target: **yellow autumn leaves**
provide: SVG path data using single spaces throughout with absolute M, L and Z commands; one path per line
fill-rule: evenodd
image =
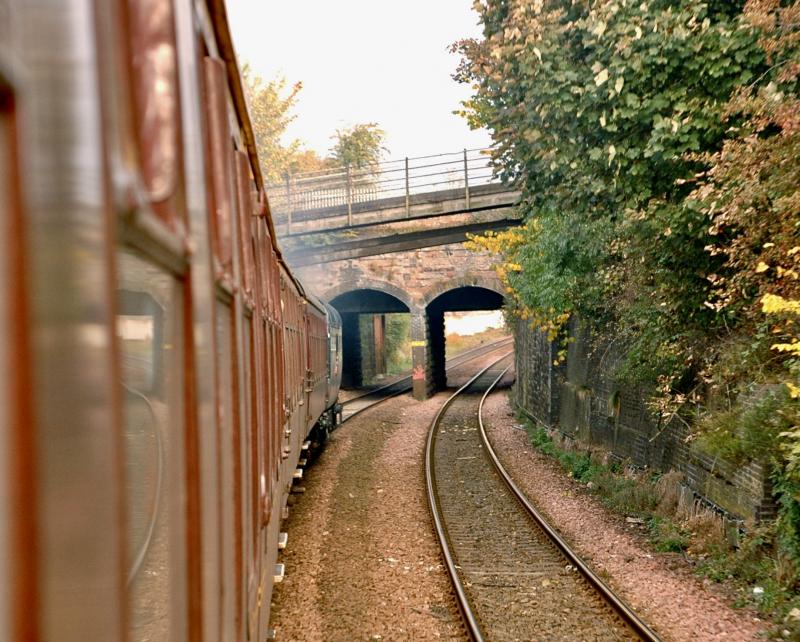
M 499 278 L 505 290 L 509 305 L 516 317 L 529 322 L 532 328 L 539 329 L 547 335 L 549 341 L 555 341 L 570 317 L 570 312 L 557 313 L 554 308 L 543 310 L 535 309 L 526 305 L 512 282 L 512 275 L 522 273 L 523 267 L 516 259 L 518 250 L 525 245 L 529 238 L 538 232 L 540 223 L 535 220 L 529 220 L 526 225 L 498 232 L 489 231 L 482 235 L 468 234 L 468 240 L 464 245 L 469 250 L 477 252 L 489 252 L 497 258 L 492 266 Z
M 800 317 L 800 301 L 788 299 L 772 294 L 766 294 L 761 298 L 762 312 L 767 315 L 778 316 Z M 795 336 L 787 343 L 776 343 L 771 346 L 772 349 L 778 352 L 786 353 L 793 357 L 800 358 L 800 339 L 798 336 L 797 329 L 795 329 Z M 789 381 L 783 381 L 793 399 L 800 399 L 800 387 L 793 382 Z

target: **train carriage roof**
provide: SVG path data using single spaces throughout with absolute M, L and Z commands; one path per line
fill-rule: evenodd
M 304 298 L 310 301 L 321 311 L 325 311 L 324 304 L 310 294 L 294 275 L 284 259 L 278 243 L 270 209 L 264 188 L 264 183 L 246 97 L 231 35 L 224 0 L 206 0 L 219 53 L 226 66 L 229 89 L 244 139 L 254 178 L 259 193 L 264 195 L 264 217 L 267 223 L 272 245 L 276 252 L 279 261 Z

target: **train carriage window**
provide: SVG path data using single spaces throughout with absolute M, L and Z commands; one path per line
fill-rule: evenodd
M 260 288 L 261 305 L 260 310 L 262 315 L 267 317 L 271 316 L 272 304 L 270 290 L 270 286 L 272 275 L 272 269 L 265 239 L 265 227 L 263 221 L 259 220 L 256 224 L 257 228 L 257 239 L 256 248 L 260 262 L 261 290 Z
M 284 377 L 280 374 L 285 372 L 286 368 L 285 363 L 285 344 L 281 326 L 277 320 L 273 322 L 273 330 L 275 338 L 276 350 L 276 364 L 277 374 L 275 380 L 276 385 L 275 390 L 275 397 L 273 401 L 279 421 L 279 427 L 282 428 L 286 424 L 285 399 L 285 384 Z
M 176 278 L 124 248 L 118 252 L 118 314 L 116 328 L 121 359 L 124 430 L 128 554 L 126 562 L 130 640 L 176 640 L 186 638 L 187 608 L 186 604 L 185 505 L 182 387 L 182 289 Z
M 264 331 L 266 332 L 269 349 L 267 361 L 267 384 L 264 393 L 269 409 L 269 423 L 266 428 L 270 445 L 270 450 L 269 467 L 271 478 L 274 479 L 273 471 L 279 459 L 278 453 L 282 446 L 281 440 L 278 434 L 283 424 L 278 413 L 278 409 L 275 403 L 274 395 L 277 372 L 275 368 L 275 335 L 274 326 L 268 320 L 264 325 Z
M 244 369 L 245 379 L 244 384 L 246 417 L 243 423 L 243 437 L 242 441 L 246 453 L 251 454 L 243 460 L 243 476 L 242 480 L 243 496 L 242 495 L 244 522 L 244 534 L 248 535 L 245 547 L 247 558 L 252 565 L 254 552 L 253 545 L 254 539 L 255 511 L 254 507 L 257 506 L 257 477 L 254 466 L 258 443 L 253 440 L 256 434 L 257 422 L 255 403 L 256 392 L 255 387 L 255 365 L 253 361 L 254 348 L 253 323 L 253 318 L 249 316 L 244 319 L 245 338 L 243 344 L 243 362 L 247 365 Z
M 250 193 L 251 184 L 249 160 L 245 152 L 235 151 L 238 201 L 238 211 L 239 247 L 241 270 L 241 281 L 248 296 L 253 297 L 253 264 L 252 247 L 249 241 L 250 237 L 250 228 L 252 209 L 252 205 Z
M 273 366 L 275 381 L 274 389 L 275 393 L 272 400 L 272 404 L 278 417 L 278 421 L 276 425 L 276 434 L 279 441 L 283 441 L 284 430 L 287 428 L 291 429 L 291 419 L 287 416 L 286 407 L 287 397 L 282 395 L 281 392 L 284 388 L 285 374 L 280 365 L 280 353 L 285 340 L 282 328 L 276 323 L 272 323 L 273 338 L 276 348 L 276 353 L 277 357 Z M 294 400 L 290 400 L 288 404 L 291 414 L 294 415 L 296 406 Z
M 208 134 L 208 148 L 212 210 L 211 220 L 212 242 L 216 266 L 217 278 L 232 275 L 232 264 L 233 180 L 231 150 L 232 146 L 227 111 L 227 77 L 224 62 L 207 56 L 204 60 L 204 80 Z
M 269 321 L 262 319 L 261 324 L 261 334 L 264 346 L 264 358 L 263 362 L 264 378 L 261 394 L 264 400 L 264 416 L 266 420 L 264 424 L 264 442 L 266 449 L 264 460 L 265 464 L 265 482 L 267 499 L 272 497 L 272 463 L 278 459 L 278 445 L 275 440 L 275 429 L 276 419 L 273 405 L 270 403 L 269 390 L 275 377 L 272 368 L 272 350 Z M 268 507 L 264 505 L 264 521 L 269 520 Z
M 143 180 L 153 207 L 158 216 L 170 224 L 178 218 L 177 209 L 169 203 L 179 183 L 180 168 L 180 125 L 176 51 L 172 0 L 129 0 L 128 5 L 129 29 L 132 72 L 135 121 Z
M 270 319 L 263 319 L 263 330 L 265 338 L 265 379 L 262 391 L 268 419 L 266 430 L 270 449 L 267 459 L 270 463 L 278 455 L 280 444 L 276 436 L 281 421 L 273 401 L 273 392 L 276 388 L 274 364 L 276 356 L 274 329 Z
M 275 296 L 275 289 L 274 285 L 278 277 L 278 273 L 277 264 L 271 242 L 271 238 L 266 231 L 266 226 L 261 225 L 264 230 L 262 252 L 266 258 L 265 265 L 267 272 L 267 279 L 265 283 L 266 288 L 265 295 L 267 303 L 267 312 L 270 317 L 274 318 L 277 312 L 277 308 L 279 304 Z

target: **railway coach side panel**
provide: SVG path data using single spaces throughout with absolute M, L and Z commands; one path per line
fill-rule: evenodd
M 322 306 L 318 307 L 315 301 L 308 301 L 305 314 L 306 342 L 307 346 L 306 383 L 309 399 L 304 439 L 327 408 L 328 366 L 327 362 L 328 342 L 328 325 L 327 316 Z
M 284 502 L 300 455 L 301 445 L 306 433 L 307 415 L 309 400 L 306 391 L 306 366 L 308 354 L 305 332 L 305 300 L 283 267 L 281 265 L 281 285 L 280 292 L 283 317 L 283 337 L 285 349 L 285 367 L 284 371 L 285 401 L 288 414 L 288 421 L 282 439 L 282 463 L 280 467 L 280 478 L 283 482 Z
M 258 411 L 259 420 L 256 426 L 258 447 L 252 454 L 252 465 L 256 473 L 260 510 L 254 549 L 255 560 L 249 560 L 259 569 L 254 593 L 250 594 L 249 618 L 253 639 L 264 639 L 268 622 L 273 573 L 277 559 L 277 545 L 282 508 L 285 502 L 286 490 L 286 475 L 281 464 L 287 456 L 283 448 L 289 417 L 284 399 L 285 382 L 284 373 L 288 363 L 286 340 L 282 331 L 285 315 L 280 297 L 281 272 L 265 220 L 253 217 L 250 222 L 254 275 L 254 288 L 257 293 L 252 327 L 255 337 L 253 361 L 256 373 L 254 404 Z
M 14 424 L 0 439 L 0 523 L 0 553 L 0 577 L 0 639 L 258 641 L 266 639 L 281 517 L 307 432 L 331 402 L 327 316 L 319 305 L 309 302 L 278 254 L 222 0 L 69 0 L 54 6 L 44 0 L 0 0 L 0 16 L 9 15 L 14 28 L 0 42 L 0 67 L 14 58 L 27 70 L 18 90 L 0 76 L 0 153 L 0 242 L 5 248 L 0 281 L 13 285 L 0 300 L 0 329 L 16 343 L 0 343 L 0 359 L 16 358 L 16 382 L 0 380 L 7 403 L 1 419 Z M 36 419 L 24 415 L 15 387 L 29 385 Z M 23 285 L 33 293 L 28 310 L 19 305 Z M 29 500 L 25 514 L 15 511 L 20 498 Z M 13 152 L 17 139 L 25 154 Z
M 235 454 L 240 432 L 241 413 L 238 407 L 238 371 L 241 361 L 237 338 L 242 333 L 236 294 L 241 272 L 238 257 L 234 255 L 234 221 L 237 214 L 237 200 L 234 188 L 234 163 L 235 155 L 229 123 L 227 100 L 227 79 L 224 63 L 216 57 L 206 56 L 203 61 L 206 117 L 207 163 L 207 178 L 214 287 L 215 401 L 217 428 L 216 436 L 219 531 L 216 536 L 220 559 L 219 640 L 224 641 L 240 638 L 242 616 L 238 602 L 241 591 L 241 559 L 237 553 L 241 548 L 241 530 L 235 527 L 240 520 L 241 508 L 237 474 L 241 452 Z

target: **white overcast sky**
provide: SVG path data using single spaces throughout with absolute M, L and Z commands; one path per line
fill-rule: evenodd
M 240 63 L 249 62 L 256 73 L 268 80 L 282 73 L 290 84 L 300 80 L 303 84 L 295 110 L 297 117 L 287 133 L 290 138 L 299 138 L 309 147 L 324 156 L 330 148 L 333 131 L 358 123 L 377 122 L 387 133 L 388 158 L 412 157 L 489 146 L 490 140 L 487 131 L 470 131 L 465 121 L 452 113 L 471 92 L 468 86 L 456 84 L 451 78 L 459 59 L 446 51 L 449 44 L 461 38 L 480 35 L 476 14 L 470 9 L 473 0 L 227 0 L 230 26 Z

